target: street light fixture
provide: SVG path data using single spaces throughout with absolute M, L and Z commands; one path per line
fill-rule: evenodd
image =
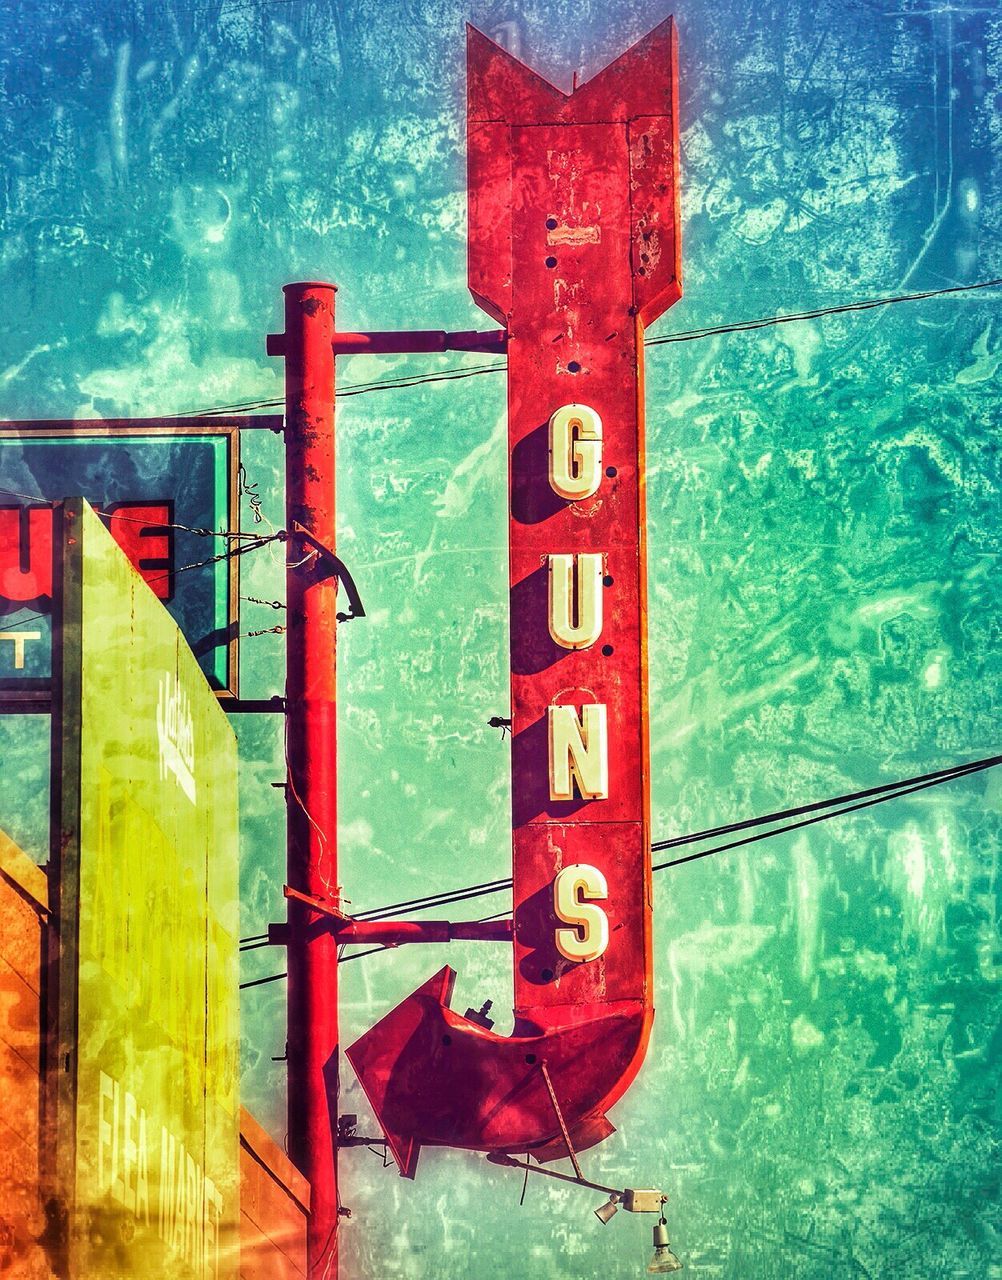
M 519 1161 L 504 1153 L 491 1152 L 485 1157 L 491 1163 L 505 1167 L 516 1168 L 586 1188 L 608 1193 L 609 1199 L 593 1212 L 605 1226 L 621 1207 L 632 1213 L 659 1212 L 660 1218 L 653 1230 L 654 1252 L 646 1270 L 651 1274 L 663 1274 L 682 1270 L 683 1264 L 670 1247 L 664 1210 L 668 1198 L 661 1190 L 628 1188 L 619 1190 L 590 1181 L 580 1176 L 573 1176 L 553 1170 L 541 1168 L 526 1161 Z
M 618 1193 L 614 1192 L 610 1194 L 608 1201 L 601 1205 L 598 1209 L 594 1210 L 595 1215 L 605 1226 L 618 1211 L 620 1197 Z
M 671 1248 L 667 1228 L 666 1219 L 662 1215 L 658 1222 L 653 1229 L 653 1244 L 654 1250 L 651 1260 L 646 1269 L 648 1274 L 661 1274 L 675 1272 L 681 1270 L 683 1265 Z

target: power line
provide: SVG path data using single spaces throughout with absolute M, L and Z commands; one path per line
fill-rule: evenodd
M 800 821 L 788 822 L 758 834 L 654 865 L 651 871 L 661 871 L 845 815 L 992 768 L 1002 763 L 1002 755 L 995 755 L 909 778 L 807 804 L 653 843 L 651 847 L 653 851 L 675 848 L 724 834 L 738 832 L 808 814 L 816 815 Z M 493 895 L 513 886 L 511 877 L 464 887 L 420 898 L 407 900 L 354 915 L 357 920 L 377 920 L 453 904 L 478 897 Z M 388 948 L 378 947 L 345 958 L 353 959 Z M 253 944 L 266 935 L 255 935 L 243 941 Z
M 287 536 L 284 530 L 265 536 L 254 536 L 251 540 L 243 542 L 234 548 L 202 560 L 170 569 L 161 574 L 146 579 L 148 586 L 165 578 L 171 578 L 185 571 L 200 568 L 245 554 L 258 549 L 272 542 L 286 540 Z
M 507 363 L 503 361 L 476 366 L 459 366 L 426 374 L 415 373 L 389 376 L 360 383 L 341 386 L 335 385 L 335 399 L 340 400 L 376 391 L 404 389 L 429 383 L 455 381 L 484 374 L 502 372 L 507 368 Z M 177 418 L 223 416 L 235 413 L 247 413 L 257 410 L 284 407 L 285 401 L 283 397 L 241 402 L 237 404 L 211 407 L 206 409 L 186 411 L 172 417 Z
M 150 520 L 146 517 L 130 516 L 123 513 L 102 511 L 98 508 L 98 513 L 103 520 L 115 520 L 139 524 L 152 529 L 171 529 L 187 532 L 200 537 L 231 539 L 255 539 L 258 535 L 247 532 L 227 530 L 216 531 L 203 527 L 194 527 L 175 522 Z M 17 491 L 4 487 L 0 487 L 0 494 L 51 507 L 54 500 L 40 495 Z
M 843 812 L 848 812 L 948 781 L 956 777 L 990 768 L 1002 762 L 1002 755 L 987 758 L 837 797 L 770 813 L 736 823 L 719 826 L 652 844 L 652 851 L 659 851 L 709 839 L 721 835 L 779 822 L 821 810 L 833 810 L 811 820 L 815 822 L 839 816 Z M 411 914 L 415 911 L 453 904 L 482 896 L 488 896 L 512 887 L 511 877 L 464 887 L 399 903 L 357 914 L 355 918 L 376 920 L 399 914 Z M 750 842 L 744 841 L 729 844 L 678 860 L 655 865 L 651 870 L 660 870 Z M 779 826 L 755 838 L 761 840 L 811 823 L 793 823 Z M 869 804 L 840 808 L 858 800 L 868 800 Z
M 246 989 L 263 985 L 280 980 L 288 976 L 287 972 L 270 975 L 262 978 L 245 982 L 239 984 L 239 989 Z
M 98 511 L 103 520 L 121 520 L 140 524 L 152 528 L 166 528 L 183 531 L 202 537 L 216 537 L 238 542 L 237 546 L 202 560 L 168 569 L 162 573 L 144 579 L 150 586 L 166 578 L 172 578 L 185 571 L 201 568 L 233 558 L 258 549 L 272 542 L 288 540 L 285 530 L 280 530 L 268 535 L 258 535 L 247 532 L 218 531 L 171 522 L 152 522 L 144 518 Z M 36 495 L 0 487 L 0 494 L 50 506 L 53 500 Z M 253 635 L 285 631 L 283 627 L 247 633 Z M 31 618 L 20 621 L 22 625 Z
M 402 377 L 395 381 L 383 380 L 373 380 L 371 383 L 348 387 L 335 395 L 344 399 L 378 390 L 406 388 L 430 382 L 438 382 L 455 381 L 484 374 L 501 372 L 507 368 L 507 361 L 502 361 L 482 366 L 466 367 L 462 366 L 441 371 L 437 374 L 425 375 L 417 374 L 406 377 Z
M 1002 286 L 1002 277 L 970 284 L 950 286 L 932 290 L 873 298 L 787 314 L 755 318 L 695 329 L 643 340 L 646 347 L 693 341 L 719 336 L 890 306 L 973 292 Z M 335 399 L 342 399 L 384 390 L 394 390 L 462 379 L 505 370 L 508 362 L 500 361 L 478 366 L 459 366 L 426 374 L 400 375 L 335 388 Z M 270 398 L 183 412 L 173 417 L 177 418 L 204 417 L 283 407 L 285 398 Z
M 829 819 L 843 816 L 894 799 L 933 787 L 956 778 L 979 772 L 998 764 L 1002 757 L 994 757 L 987 761 L 975 763 L 968 767 L 958 769 L 947 775 L 898 789 L 889 794 L 882 795 L 826 813 L 822 813 L 781 827 L 661 863 L 653 866 L 651 871 L 658 871 L 678 866 L 768 838 L 773 835 L 797 830 Z
M 339 964 L 343 964 L 375 953 L 381 951 L 387 950 L 392 948 L 385 946 L 375 946 L 362 951 L 353 953 L 344 957 L 339 960 Z
M 830 316 L 861 311 L 1002 286 L 1002 277 L 992 280 L 925 291 L 853 302 L 789 314 L 742 321 L 701 328 L 645 340 L 645 346 L 657 346 L 758 329 Z
M 655 852 L 684 845 L 704 839 L 743 830 L 772 821 L 778 821 L 876 796 L 898 791 L 902 787 L 939 780 L 945 781 L 961 773 L 979 771 L 1002 762 L 1002 756 L 992 756 L 985 759 L 952 766 L 908 779 L 885 784 L 820 801 L 783 810 L 763 817 L 748 819 L 707 829 L 697 833 L 672 838 L 652 843 L 651 850 Z
M 402 913 L 433 906 L 446 905 L 454 899 L 460 900 L 473 890 L 492 892 L 499 891 L 512 885 L 511 877 L 453 890 L 444 891 L 438 894 L 428 895 L 415 899 L 406 900 L 383 907 L 355 914 L 353 918 L 360 920 L 376 920 L 387 917 L 392 913 Z

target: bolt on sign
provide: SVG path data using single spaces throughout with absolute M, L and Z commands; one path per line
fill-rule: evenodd
M 53 505 L 67 493 L 82 493 L 100 512 L 113 537 L 182 629 L 211 685 L 224 695 L 236 695 L 238 559 L 186 569 L 230 548 L 226 540 L 192 531 L 233 529 L 238 509 L 239 431 L 243 418 L 174 426 L 157 419 L 132 421 L 0 423 L 0 688 L 7 702 L 47 695 L 51 671 L 51 610 L 53 571 Z M 270 423 L 280 429 L 281 418 Z
M 421 1144 L 558 1156 L 596 1143 L 614 1131 L 605 1113 L 628 1088 L 643 1061 L 653 1016 L 652 992 L 642 348 L 644 328 L 680 297 L 676 46 L 670 19 L 587 83 L 565 95 L 472 28 L 468 44 L 469 284 L 476 302 L 508 332 L 510 642 L 511 666 L 515 1033 L 505 1039 L 449 1009 L 454 973 L 446 967 L 347 1050 L 403 1174 L 413 1176 Z
M 175 1276 L 179 1280 L 236 1279 L 239 1223 L 237 761 L 233 730 L 177 626 L 86 502 L 69 498 L 54 511 L 56 653 L 55 738 L 58 829 L 53 840 L 55 927 L 49 968 L 57 974 L 47 1081 L 46 1187 L 71 1278 Z

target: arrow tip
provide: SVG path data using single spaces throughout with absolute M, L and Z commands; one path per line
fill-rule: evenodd
M 402 1177 L 414 1179 L 421 1146 L 410 1130 L 412 1117 L 393 1100 L 402 1076 L 408 1074 L 409 1066 L 402 1061 L 409 1046 L 419 1034 L 426 1018 L 429 1007 L 449 1007 L 457 975 L 449 966 L 445 966 L 396 1006 L 346 1050 L 346 1054 L 374 1111 Z

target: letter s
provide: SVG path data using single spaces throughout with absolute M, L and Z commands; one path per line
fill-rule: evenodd
M 561 869 L 553 881 L 554 908 L 557 916 L 569 928 L 556 928 L 555 943 L 558 952 L 566 959 L 577 962 L 585 962 L 597 959 L 603 955 L 609 944 L 609 927 L 607 913 L 592 902 L 609 898 L 606 878 L 600 870 L 588 864 L 572 864 Z

